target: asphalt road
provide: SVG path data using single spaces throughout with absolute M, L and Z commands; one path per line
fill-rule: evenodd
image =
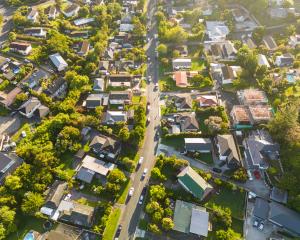
M 132 182 L 132 186 L 135 190 L 133 196 L 128 201 L 122 212 L 120 223 L 122 226 L 122 230 L 119 239 L 124 240 L 133 239 L 135 231 L 139 221 L 142 210 L 142 205 L 139 205 L 138 203 L 142 190 L 147 184 L 149 180 L 151 169 L 154 168 L 156 151 L 158 145 L 158 141 L 155 137 L 156 132 L 159 131 L 160 118 L 159 115 L 159 92 L 154 90 L 155 83 L 158 83 L 158 62 L 155 55 L 156 42 L 155 35 L 157 32 L 154 16 L 156 4 L 156 1 L 149 1 L 148 8 L 148 15 L 149 17 L 148 24 L 150 28 L 146 37 L 150 39 L 146 45 L 147 49 L 147 55 L 150 60 L 148 61 L 147 80 L 150 75 L 152 79 L 151 83 L 148 83 L 146 88 L 147 100 L 150 104 L 150 110 L 147 117 L 150 117 L 150 122 L 146 131 L 144 144 L 139 155 L 144 157 L 143 163 L 136 173 L 132 174 L 131 178 Z M 147 168 L 148 172 L 144 180 L 140 180 L 145 168 Z

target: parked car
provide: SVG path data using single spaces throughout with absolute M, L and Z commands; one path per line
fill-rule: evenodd
M 264 224 L 265 223 L 261 222 L 258 227 L 258 229 L 262 231 L 264 228 Z
M 218 168 L 214 167 L 213 169 L 212 167 L 212 171 L 218 173 L 222 173 L 222 170 Z
M 255 219 L 253 223 L 253 227 L 258 227 L 259 223 L 257 219 Z
M 158 83 L 155 83 L 154 90 L 155 91 L 159 90 L 158 89 Z
M 148 170 L 149 169 L 145 168 L 142 175 L 142 179 L 144 179 L 145 178 L 148 171 Z
M 139 205 L 142 205 L 144 197 L 145 196 L 141 195 L 139 201 Z
M 133 197 L 134 190 L 134 189 L 135 188 L 131 187 L 128 194 L 130 198 L 132 195 Z
M 116 232 L 114 240 L 118 240 L 119 237 L 122 229 L 122 227 L 123 226 L 119 225 Z
M 139 161 L 138 162 L 139 166 L 140 165 L 143 163 L 144 157 L 140 157 Z

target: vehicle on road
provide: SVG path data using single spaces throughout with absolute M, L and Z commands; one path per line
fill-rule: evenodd
M 218 168 L 214 167 L 213 169 L 212 167 L 212 171 L 218 173 L 222 173 L 222 170 Z
M 129 190 L 129 194 L 128 192 L 129 197 L 133 196 L 134 191 L 134 187 L 131 187 Z
M 139 205 L 142 205 L 143 203 L 144 196 L 142 195 L 141 194 L 139 201 Z
M 139 161 L 138 162 L 139 166 L 140 165 L 143 163 L 144 157 L 140 157 Z
M 151 108 L 150 103 L 151 102 L 147 102 L 147 112 L 148 114 Z
M 154 87 L 154 91 L 157 91 L 158 89 L 158 83 L 155 83 Z
M 148 171 L 148 170 L 149 169 L 145 168 L 142 175 L 142 180 L 145 178 Z
M 247 170 L 248 179 L 251 181 L 253 180 L 253 178 L 250 170 Z
M 253 173 L 256 179 L 260 179 L 261 177 L 260 172 L 257 170 L 256 169 Z
M 122 229 L 122 227 L 123 226 L 119 225 L 118 226 L 115 236 L 114 240 L 118 240 Z
M 264 228 L 264 224 L 265 223 L 261 222 L 258 227 L 258 228 L 261 232 Z
M 259 223 L 257 219 L 255 219 L 253 223 L 253 227 L 258 227 Z
M 147 126 L 150 122 L 150 117 L 148 117 L 146 122 Z

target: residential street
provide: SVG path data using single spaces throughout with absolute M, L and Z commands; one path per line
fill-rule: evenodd
M 141 193 L 149 179 L 151 170 L 154 166 L 155 162 L 156 149 L 158 144 L 158 138 L 155 138 L 156 131 L 159 131 L 159 95 L 157 90 L 154 90 L 155 83 L 158 83 L 158 62 L 155 55 L 156 42 L 155 35 L 157 32 L 154 16 L 156 2 L 150 0 L 148 7 L 148 14 L 149 18 L 148 25 L 151 26 L 147 36 L 150 40 L 147 45 L 147 56 L 151 59 L 148 62 L 148 66 L 147 77 L 152 76 L 152 81 L 149 85 L 148 83 L 146 92 L 147 96 L 147 100 L 150 104 L 151 109 L 148 114 L 150 121 L 146 131 L 144 145 L 140 151 L 140 156 L 144 156 L 144 161 L 142 165 L 136 173 L 132 174 L 131 178 L 132 182 L 132 187 L 134 187 L 134 194 L 128 202 L 122 213 L 120 223 L 122 226 L 122 230 L 119 239 L 124 240 L 132 239 L 139 221 L 142 207 L 138 202 Z M 142 173 L 146 167 L 148 171 L 146 178 L 141 180 Z

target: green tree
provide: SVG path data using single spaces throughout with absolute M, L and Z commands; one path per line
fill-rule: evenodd
M 228 228 L 227 231 L 223 230 L 219 230 L 216 232 L 216 236 L 217 240 L 241 240 L 242 238 L 240 234 L 235 232 L 230 228 Z
M 265 34 L 265 27 L 261 26 L 256 28 L 255 28 L 252 34 L 253 40 L 254 40 L 256 44 L 260 45 L 262 43 L 263 37 Z
M 152 185 L 150 188 L 150 197 L 154 200 L 161 200 L 165 198 L 166 196 L 166 190 L 164 186 L 162 185 Z
M 148 230 L 156 234 L 161 234 L 161 230 L 159 228 L 156 224 L 149 224 L 148 226 Z
M 161 212 L 162 210 L 161 206 L 160 205 L 157 201 L 153 201 L 149 202 L 146 206 L 146 212 L 151 215 L 155 212 Z
M 162 217 L 162 213 L 159 211 L 155 212 L 154 212 L 152 216 L 152 221 L 157 224 L 161 222 Z
M 10 32 L 8 38 L 10 42 L 12 42 L 16 40 L 17 36 L 18 35 L 14 32 Z
M 174 228 L 174 224 L 172 219 L 170 218 L 163 218 L 162 221 L 162 228 L 166 231 L 168 231 Z
M 5 186 L 11 190 L 14 191 L 19 189 L 22 188 L 23 185 L 20 177 L 14 175 L 10 175 L 5 178 Z
M 130 136 L 130 134 L 129 130 L 127 126 L 125 126 L 120 130 L 118 135 L 121 141 L 126 142 L 127 142 Z
M 124 173 L 120 170 L 116 168 L 111 171 L 110 172 L 107 178 L 107 181 L 111 183 L 115 183 L 120 184 L 125 183 L 127 179 Z
M 83 6 L 83 8 L 82 6 L 78 12 L 78 16 L 82 18 L 85 17 L 87 17 L 89 14 L 89 8 L 87 6 Z
M 57 149 L 60 153 L 63 153 L 68 150 L 72 152 L 75 152 L 79 150 L 81 146 L 80 142 L 81 138 L 80 130 L 77 128 L 70 126 L 65 126 L 60 132 L 57 137 L 57 140 L 55 145 Z
M 16 226 L 14 222 L 15 220 L 16 212 L 8 207 L 9 206 L 3 206 L 1 207 L 0 208 L 0 225 L 4 226 L 5 230 L 5 234 L 7 235 L 12 232 L 16 230 Z M 3 234 L 3 229 L 2 232 Z
M 38 212 L 41 207 L 44 203 L 44 199 L 42 195 L 38 193 L 32 192 L 27 192 L 25 195 L 25 197 L 21 206 L 22 211 L 26 214 L 33 215 L 37 212 Z
M 168 49 L 166 45 L 164 44 L 159 44 L 157 48 L 157 50 L 159 54 L 159 56 L 163 57 L 167 55 Z

